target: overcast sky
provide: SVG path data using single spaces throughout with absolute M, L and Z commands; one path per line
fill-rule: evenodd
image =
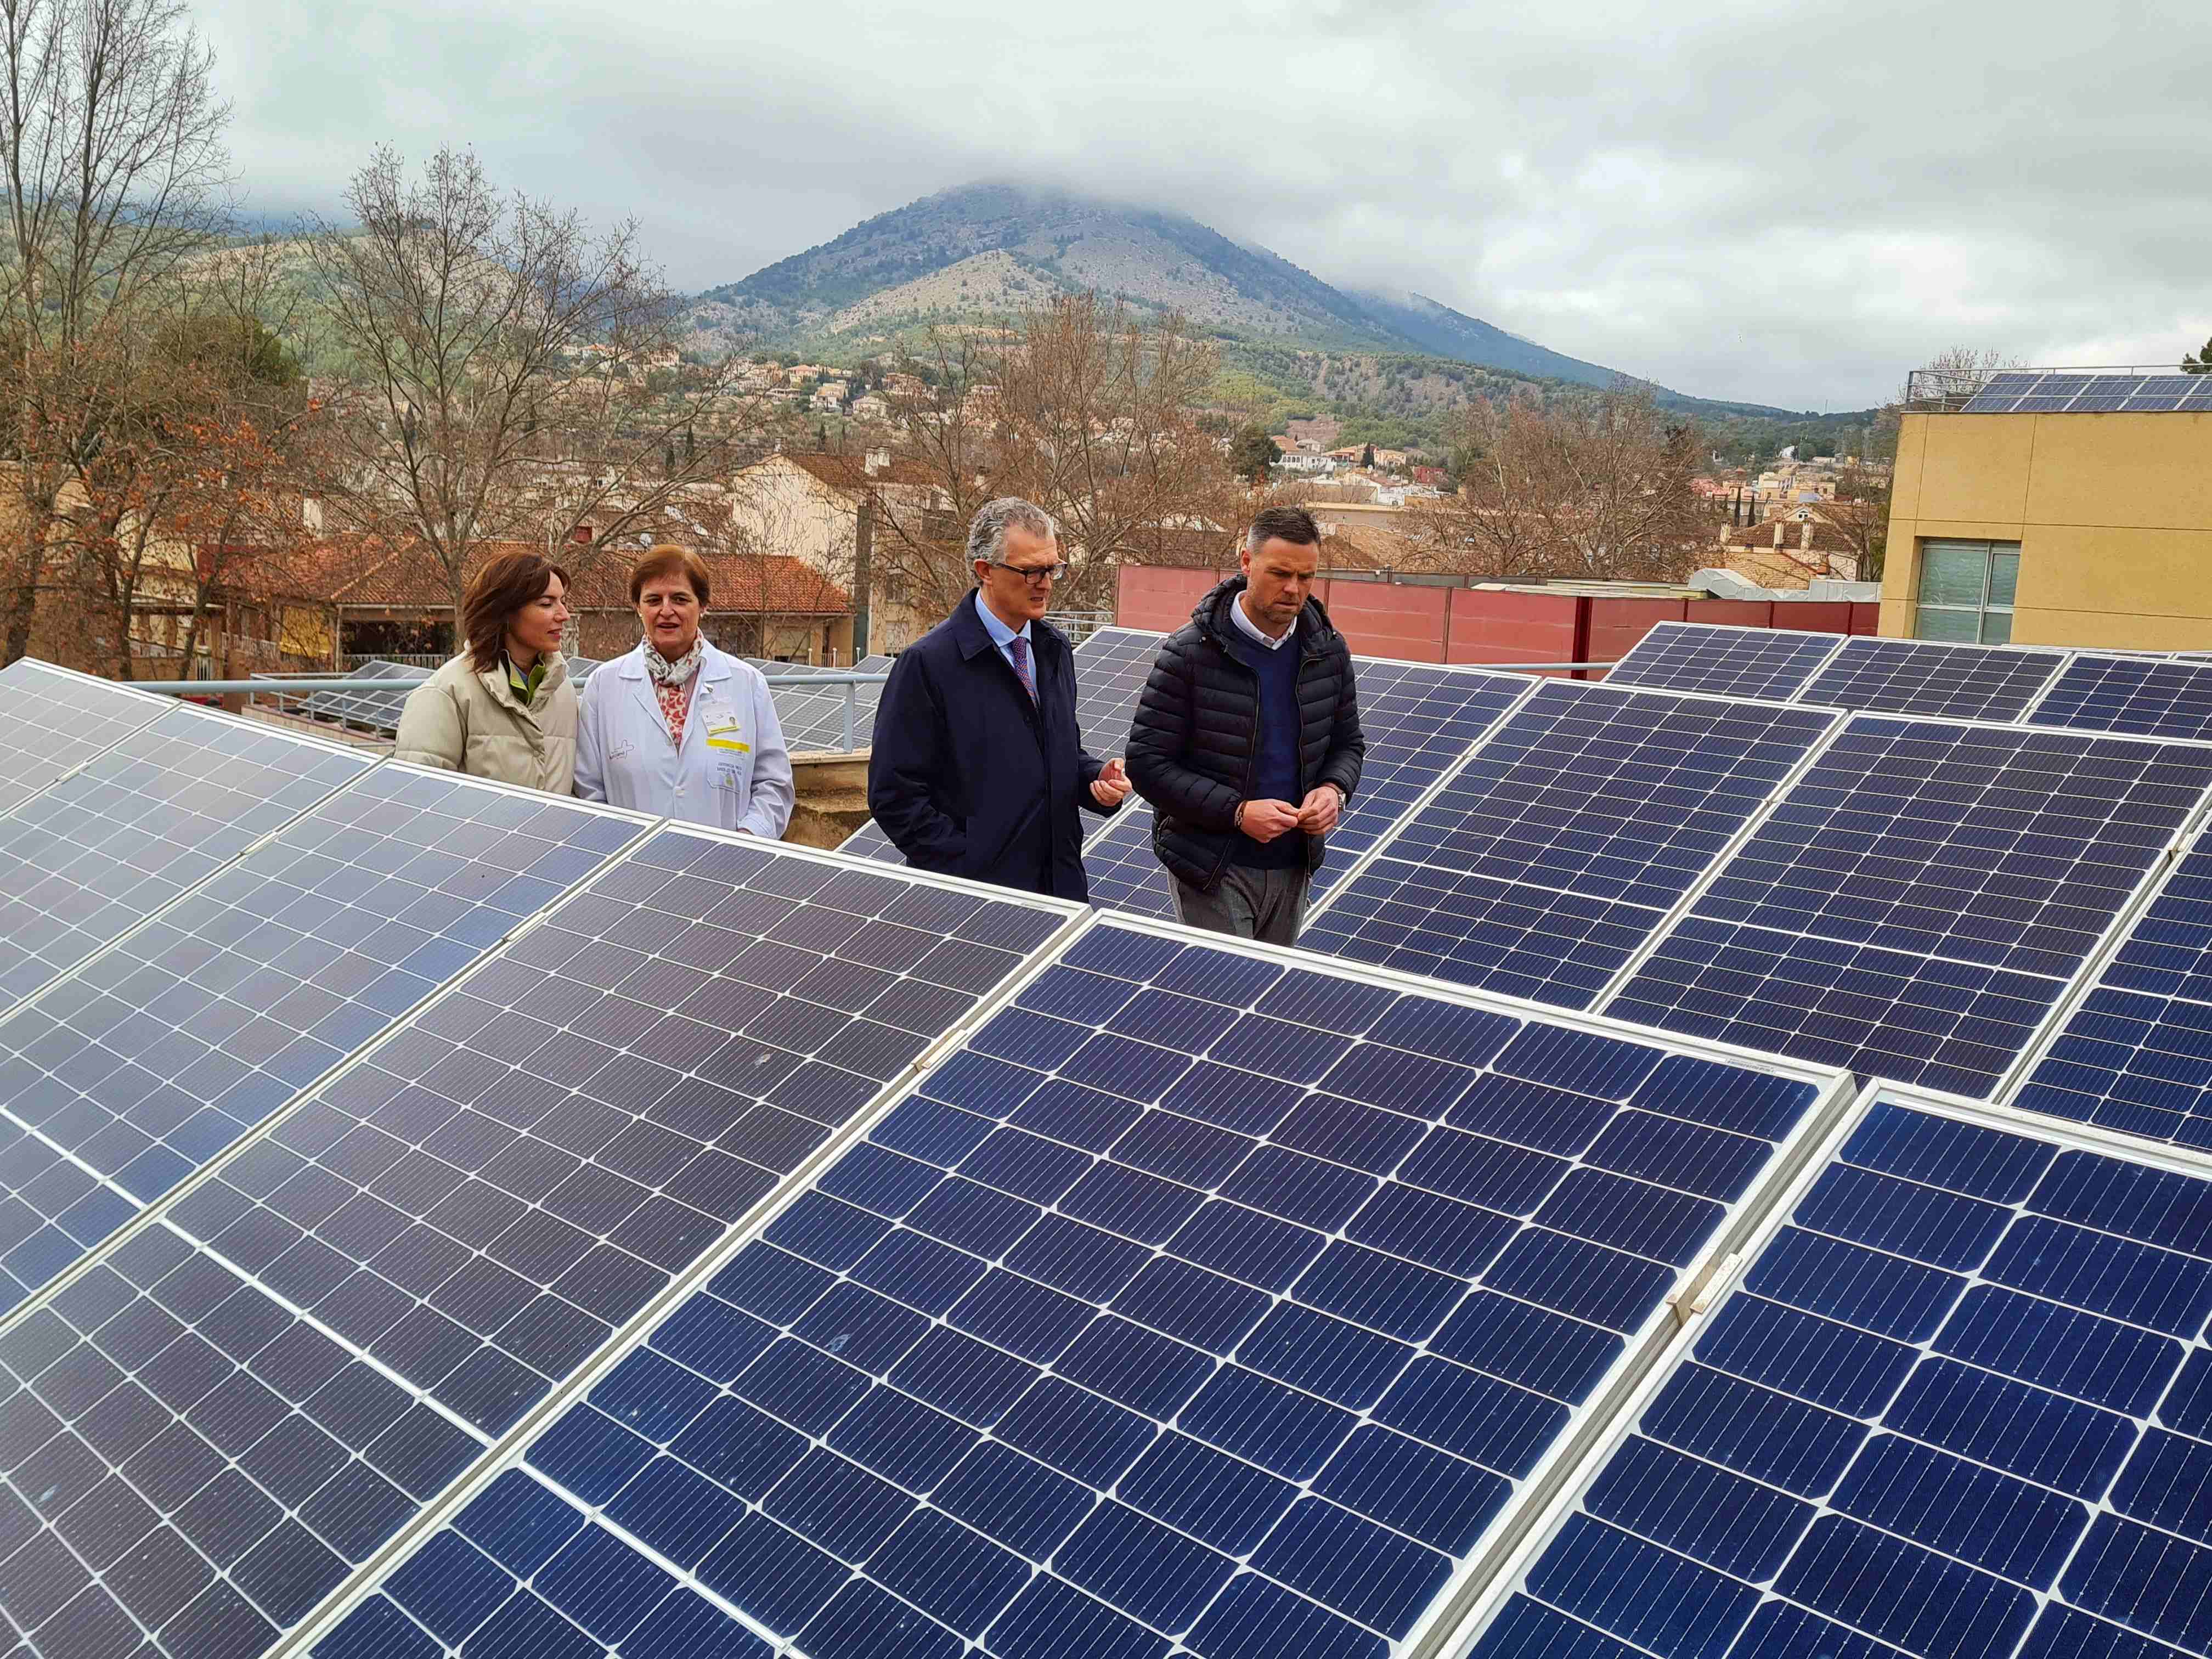
M 496 179 L 609 220 L 635 215 L 672 282 L 690 289 L 733 280 L 917 197 L 986 176 L 1028 176 L 1178 210 L 1339 283 L 1407 287 L 1553 348 L 1702 395 L 1824 409 L 1868 405 L 1938 349 L 1965 343 L 2035 363 L 2171 362 L 2212 333 L 2212 6 L 2203 0 L 2121 0 L 2086 7 L 2014 0 L 1550 0 L 1528 7 L 1414 0 L 1127 0 L 1087 7 L 1033 0 L 941 0 L 926 8 L 840 0 L 194 0 L 236 112 L 233 149 L 252 206 L 334 209 L 347 176 L 380 140 L 416 156 L 446 143 L 474 144 Z

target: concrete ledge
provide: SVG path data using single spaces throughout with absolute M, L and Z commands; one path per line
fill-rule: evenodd
M 783 839 L 804 845 L 828 848 L 836 847 L 868 820 L 866 776 L 870 750 L 793 754 L 792 759 L 796 795 L 792 817 Z

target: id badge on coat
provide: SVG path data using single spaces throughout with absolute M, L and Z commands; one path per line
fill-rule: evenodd
M 750 745 L 744 738 L 742 720 L 738 714 L 716 702 L 708 704 L 702 712 L 704 721 L 703 738 L 708 748 L 721 754 L 735 756 L 750 754 Z

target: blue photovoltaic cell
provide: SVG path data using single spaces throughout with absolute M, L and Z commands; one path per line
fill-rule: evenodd
M 131 690 L 25 658 L 0 669 L 0 811 L 8 811 L 117 741 L 167 714 L 174 706 L 169 699 Z
M 1859 636 L 1849 639 L 1799 696 L 1802 702 L 1865 711 L 2005 721 L 2016 720 L 2030 707 L 2065 656 L 2062 652 L 1960 643 Z
M 2027 720 L 2030 725 L 2196 739 L 2212 738 L 2212 664 L 2084 653 L 2074 657 Z
M 2098 375 L 2078 371 L 2046 372 L 2029 370 L 1996 374 L 1966 399 L 1960 413 L 2164 412 L 2197 410 L 2212 413 L 2212 381 L 2202 375 L 2179 374 Z
M 92 759 L 80 769 L 0 818 L 0 1007 L 27 996 L 368 767 L 374 757 L 330 748 L 257 725 L 181 705 Z
M 1301 942 L 1311 949 L 1571 1006 L 1587 1006 L 1784 777 L 1835 722 L 1830 713 L 1562 682 L 1543 684 L 1306 928 Z
M 545 796 L 387 763 L 365 774 L 0 1023 L 0 1299 L 12 1306 L 213 1158 L 505 936 L 633 836 L 640 821 Z
M 1965 1095 L 1985 1096 L 2007 1070 L 2212 781 L 2212 750 L 2070 733 L 1946 725 L 1856 716 L 1722 871 L 1606 1011 L 1619 1016 Z
M 1078 730 L 1087 750 L 1103 760 L 1123 753 L 1136 702 L 1158 651 L 1162 637 L 1138 630 L 1113 628 L 1093 632 L 1074 648 Z M 842 852 L 884 862 L 902 863 L 903 857 L 872 819 L 840 845 Z M 1084 827 L 1088 834 L 1097 821 L 1086 816 Z
M 2022 1107 L 2203 1150 L 2212 1150 L 2212 843 L 2201 840 L 2179 862 L 2154 902 L 2128 931 L 2119 949 L 2012 1102 Z
M 335 1659 L 395 1631 L 453 1644 L 504 1618 L 562 1634 L 602 1629 L 549 1591 L 536 1564 L 598 1524 L 656 1551 L 597 1573 L 623 1589 L 593 1613 L 611 1626 L 701 1595 L 806 1655 L 1164 1656 L 1171 1646 L 1210 1659 L 1381 1659 L 1414 1627 L 1461 1565 L 1816 1096 L 1815 1085 L 1108 926 L 1095 927 L 957 1051 L 532 1444 L 524 1461 L 412 1555 L 316 1650 Z M 1505 1139 L 1494 1096 L 1540 1091 L 1553 1107 L 1543 1149 Z
M 837 865 L 746 838 L 674 829 L 639 848 L 165 1209 L 161 1218 L 0 1339 L 13 1395 L 0 1394 L 0 1468 L 47 1532 L 0 1538 L 0 1602 L 42 1659 L 74 1659 L 81 1628 L 137 1620 L 168 1659 L 202 1659 L 215 1613 L 242 1656 L 268 1646 L 700 1255 L 1066 918 L 1066 909 Z M 598 1535 L 539 1580 L 548 1601 L 596 1638 L 605 1597 L 630 1593 L 640 1567 L 627 1545 Z M 598 1396 L 640 1432 L 673 1432 L 712 1391 L 678 1364 L 645 1357 Z M 694 1364 L 728 1358 L 744 1339 L 722 1321 L 678 1317 L 663 1328 L 671 1352 Z M 631 1497 L 702 1528 L 713 1516 L 689 1474 Z M 441 1555 L 417 1570 L 465 1611 L 483 1585 Z M 895 1258 L 925 1301 L 932 1262 Z M 807 1236 L 832 1255 L 851 1243 L 833 1229 Z M 436 1602 L 423 1615 L 432 1631 L 460 1615 Z M 929 1456 L 925 1425 L 905 1443 L 912 1459 Z M 684 1635 L 710 1606 L 684 1602 Z
M 1673 1653 L 1948 1659 L 2174 1659 L 2212 1651 L 2212 1355 L 2203 1334 L 2212 1309 L 2212 1182 L 1878 1101 L 1583 1490 L 1566 1521 L 1470 1650 L 1476 1659 L 1617 1651 L 1613 1637 Z M 1828 1254 L 1824 1272 L 1810 1280 L 1788 1264 L 1811 1241 Z
M 1785 701 L 1794 696 L 1843 641 L 1844 635 L 1771 628 L 1746 628 L 1664 621 L 1657 624 L 1604 677 L 1607 684 Z
M 1312 881 L 1310 902 L 1331 889 L 1364 851 L 1401 820 L 1415 802 L 1528 688 L 1526 678 L 1383 659 L 1356 659 L 1355 665 L 1365 751 L 1358 790 L 1327 842 L 1325 862 Z M 1167 877 L 1152 848 L 1152 813 L 1141 800 L 1132 798 L 1113 823 L 1090 843 L 1085 859 L 1092 902 L 1101 908 L 1164 918 L 1173 914 Z

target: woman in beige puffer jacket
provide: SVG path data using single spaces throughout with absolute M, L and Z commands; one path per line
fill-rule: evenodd
M 566 573 L 538 554 L 502 555 L 486 564 L 470 585 L 461 611 L 468 647 L 410 694 L 403 708 L 394 758 L 567 795 L 573 791 L 579 702 L 558 647 L 568 619 Z

